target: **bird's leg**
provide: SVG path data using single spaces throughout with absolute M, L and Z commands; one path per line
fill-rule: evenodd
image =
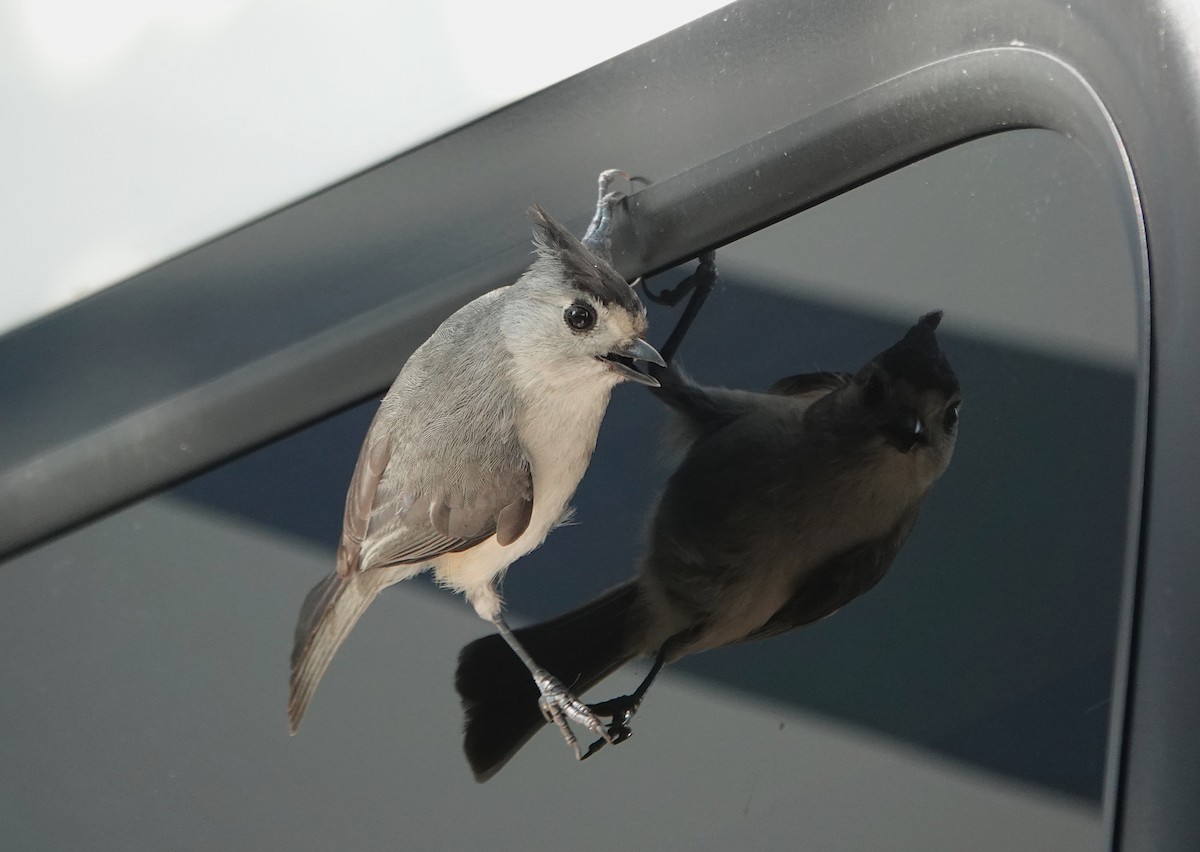
M 669 647 L 665 644 L 660 649 L 649 672 L 633 693 L 591 705 L 590 709 L 598 716 L 611 717 L 612 721 L 604 736 L 594 741 L 580 759 L 586 759 L 608 744 L 619 744 L 632 736 L 632 730 L 627 726 L 639 708 L 648 690 L 665 664 Z
M 652 302 L 673 307 L 691 292 L 691 298 L 666 343 L 659 352 L 665 360 L 670 363 L 699 311 L 710 293 L 718 282 L 718 276 L 714 251 L 708 251 L 698 257 L 699 264 L 695 271 L 676 287 L 657 294 L 653 293 L 644 281 L 642 290 Z
M 629 181 L 637 180 L 624 171 L 616 169 L 609 169 L 600 174 L 598 180 L 599 189 L 596 209 L 592 220 L 581 241 L 586 246 L 593 252 L 607 261 L 611 261 L 611 237 L 612 211 L 615 205 L 625 197 L 625 193 L 608 191 L 611 183 L 619 177 Z
M 492 619 L 499 633 L 530 672 L 540 693 L 538 704 L 544 718 L 558 727 L 568 745 L 573 751 L 577 759 L 582 760 L 584 756 L 568 722 L 574 721 L 605 741 L 612 743 L 613 739 L 598 716 L 584 703 L 571 694 L 559 680 L 535 662 L 508 626 L 501 614 L 497 613 Z
M 647 298 L 656 303 L 673 307 L 691 293 L 690 299 L 667 342 L 661 351 L 665 360 L 669 363 L 708 296 L 718 281 L 714 250 L 699 254 L 697 269 L 676 287 L 656 294 L 644 283 L 642 288 Z M 645 178 L 633 177 L 621 170 L 609 169 L 600 174 L 598 180 L 598 198 L 593 218 L 581 241 L 588 248 L 606 261 L 611 261 L 612 238 L 611 233 L 613 208 L 626 196 L 621 192 L 608 190 L 615 179 L 622 178 L 631 183 L 638 182 L 650 183 Z

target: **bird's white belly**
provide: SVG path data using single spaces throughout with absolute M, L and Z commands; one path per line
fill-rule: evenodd
M 493 536 L 466 551 L 440 557 L 434 565 L 439 582 L 464 593 L 482 618 L 491 619 L 501 610 L 501 598 L 494 585 L 497 579 L 510 564 L 540 546 L 548 534 L 562 518 L 591 458 L 598 430 L 609 398 L 606 392 L 601 399 L 568 398 L 541 410 L 527 410 L 518 425 L 520 440 L 528 455 L 533 481 L 533 510 L 527 530 L 511 544 L 501 547 Z

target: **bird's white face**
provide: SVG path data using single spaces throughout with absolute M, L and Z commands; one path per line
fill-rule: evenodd
M 516 368 L 538 384 L 556 384 L 568 382 L 594 382 L 606 388 L 628 379 L 642 381 L 645 375 L 631 368 L 631 357 L 644 357 L 648 348 L 642 339 L 647 323 L 644 311 L 633 313 L 620 304 L 608 303 L 572 287 L 560 284 L 534 281 L 522 288 L 505 307 L 505 316 L 502 322 L 509 351 L 513 354 Z
M 513 357 L 514 378 L 519 388 L 552 385 L 583 394 L 589 386 L 606 395 L 615 384 L 625 379 L 657 387 L 658 382 L 632 366 L 635 359 L 665 365 L 658 353 L 641 338 L 647 326 L 645 309 L 630 286 L 606 260 L 598 256 L 539 208 L 534 207 L 534 241 L 536 260 L 527 272 L 505 293 L 500 321 L 507 348 Z

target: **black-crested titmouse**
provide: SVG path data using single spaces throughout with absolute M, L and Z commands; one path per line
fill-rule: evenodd
M 913 527 L 925 496 L 948 465 L 955 445 L 960 399 L 959 382 L 935 339 L 940 312 L 923 316 L 901 340 L 854 373 L 816 373 L 785 378 L 763 393 L 697 386 L 674 369 L 652 370 L 663 385 L 655 393 L 681 415 L 674 439 L 685 454 L 656 507 L 637 577 L 567 614 L 516 632 L 521 641 L 549 671 L 581 693 L 636 656 L 654 656 L 653 669 L 634 694 L 592 706 L 594 713 L 614 719 L 607 736 L 592 747 L 628 737 L 627 724 L 662 666 L 687 654 L 781 633 L 830 615 L 877 584 Z M 466 713 L 465 752 L 478 781 L 492 777 L 540 726 L 542 719 L 522 668 L 503 643 L 489 637 L 472 642 L 461 653 L 456 682 Z
M 377 593 L 430 567 L 440 584 L 465 594 L 481 618 L 491 621 L 527 666 L 546 717 L 557 722 L 578 755 L 567 718 L 607 737 L 603 723 L 523 650 L 503 620 L 497 582 L 509 565 L 538 546 L 563 518 L 592 454 L 613 387 L 626 379 L 657 387 L 658 381 L 632 367 L 633 359 L 662 364 L 661 356 L 643 338 L 647 324 L 645 309 L 630 285 L 604 260 L 611 209 L 620 196 L 604 191 L 618 171 L 601 175 L 601 199 L 585 245 L 538 207 L 532 207 L 536 260 L 515 283 L 483 295 L 454 313 L 414 352 L 383 399 L 363 444 L 348 492 L 335 571 L 307 594 L 296 629 L 288 710 L 293 734 L 334 654 Z

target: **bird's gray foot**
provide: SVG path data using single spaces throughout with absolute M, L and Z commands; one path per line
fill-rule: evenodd
M 581 759 L 587 759 L 606 745 L 622 743 L 633 735 L 629 724 L 633 716 L 638 710 L 648 691 L 674 650 L 690 636 L 690 631 L 673 636 L 661 647 L 649 672 L 633 693 L 593 705 L 589 708 L 597 715 L 611 718 L 612 722 L 602 737 L 593 742 Z
M 585 757 L 570 726 L 570 722 L 575 722 L 599 737 L 601 742 L 613 742 L 613 739 L 598 716 L 584 703 L 576 698 L 554 677 L 544 670 L 540 669 L 534 673 L 534 681 L 541 693 L 538 704 L 544 718 L 558 727 L 568 745 L 573 751 L 577 759 L 581 761 Z
M 655 303 L 673 307 L 693 292 L 703 293 L 705 298 L 717 283 L 717 271 L 715 263 L 715 252 L 709 251 L 699 255 L 697 269 L 674 288 L 664 290 L 656 294 L 643 284 L 643 291 L 648 298 Z
M 628 740 L 633 734 L 629 724 L 640 706 L 643 696 L 636 694 L 622 696 L 589 706 L 591 712 L 600 717 L 611 718 L 611 722 L 605 731 L 603 736 L 594 741 L 580 759 L 587 759 L 606 745 L 616 745 Z
M 656 294 L 643 282 L 643 293 L 650 300 L 656 303 L 674 306 L 690 293 L 691 297 L 681 316 L 666 343 L 660 350 L 663 358 L 670 363 L 708 296 L 718 283 L 718 277 L 714 251 L 707 251 L 699 256 L 697 269 L 675 288 Z
M 592 712 L 601 717 L 611 718 L 614 724 L 626 725 L 630 721 L 639 708 L 642 701 L 641 695 L 634 694 L 622 696 L 589 706 Z
M 615 169 L 609 169 L 600 174 L 598 180 L 599 191 L 595 214 L 581 241 L 595 253 L 607 260 L 611 258 L 611 237 L 612 209 L 625 197 L 625 193 L 617 191 L 610 191 L 611 184 L 619 178 L 629 181 L 633 180 L 626 171 Z

